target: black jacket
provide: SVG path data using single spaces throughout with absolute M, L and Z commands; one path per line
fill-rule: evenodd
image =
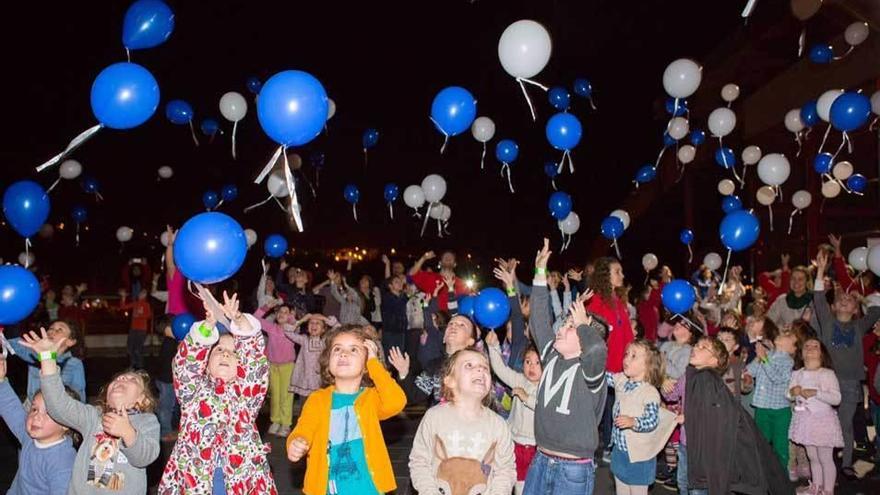
M 787 470 L 783 468 L 768 443 L 759 432 L 753 419 L 731 393 L 720 376 L 713 370 L 698 370 L 689 366 L 687 370 L 685 417 L 687 432 L 688 480 L 691 488 L 706 489 L 710 495 L 725 495 L 733 492 L 754 495 L 794 495 L 794 486 L 788 481 Z

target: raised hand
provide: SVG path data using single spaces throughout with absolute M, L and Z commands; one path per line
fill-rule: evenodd
M 289 444 L 287 451 L 287 456 L 290 461 L 295 463 L 302 459 L 303 456 L 307 453 L 309 449 L 309 445 L 307 441 L 301 437 L 297 437 Z
M 388 359 L 389 363 L 398 371 L 398 376 L 402 378 L 406 377 L 408 375 L 410 367 L 410 358 L 408 354 L 402 352 L 397 346 L 390 348 Z
M 549 239 L 544 237 L 542 249 L 537 252 L 535 262 L 535 269 L 546 269 L 549 258 L 552 253 L 549 247 Z
M 489 331 L 486 335 L 484 339 L 487 346 L 493 347 L 499 345 L 499 340 L 496 331 Z
M 432 259 L 436 257 L 436 255 L 434 251 L 427 251 L 422 257 L 423 260 L 427 261 Z
M 570 310 L 573 325 L 576 327 L 583 325 L 590 325 L 593 321 L 591 316 L 586 313 L 584 302 L 592 296 L 592 291 L 588 291 L 583 294 L 578 296 L 577 300 L 571 305 Z M 584 299 L 581 298 L 587 294 L 589 295 Z
M 502 268 L 500 263 L 493 271 L 495 278 L 504 283 L 506 288 L 510 289 L 515 287 L 515 278 L 512 271 Z
M 783 268 L 788 268 L 790 260 L 790 255 L 788 254 L 782 254 L 780 258 L 781 260 L 781 264 Z
M 455 287 L 455 277 L 454 273 L 442 273 L 443 281 L 447 287 L 449 291 L 454 291 Z
M 570 291 L 570 284 L 568 274 L 563 274 L 561 278 L 561 282 L 566 293 Z
M 39 336 L 36 332 L 32 331 L 25 334 L 22 334 L 20 343 L 25 347 L 30 349 L 37 353 L 46 352 L 57 352 L 62 344 L 63 340 L 54 341 L 48 337 L 45 328 L 41 327 Z
M 383 254 L 381 258 L 382 262 L 386 265 L 390 264 L 390 260 L 387 255 Z
M 365 339 L 364 344 L 367 350 L 368 354 L 368 359 L 378 358 L 378 347 L 376 343 L 371 339 Z
M 828 235 L 829 242 L 835 250 L 835 256 L 842 256 L 841 245 L 842 240 L 841 236 L 835 236 L 833 233 Z
M 566 273 L 566 277 L 571 280 L 573 280 L 577 282 L 581 281 L 583 277 L 583 272 L 578 270 L 572 269 Z
M 820 250 L 817 254 L 816 260 L 817 270 L 817 274 L 816 278 L 819 278 L 823 274 L 824 274 L 827 268 L 828 262 L 828 254 L 824 250 Z

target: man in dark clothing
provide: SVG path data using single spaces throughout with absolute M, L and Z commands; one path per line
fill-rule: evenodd
M 386 356 L 392 347 L 398 347 L 402 352 L 406 352 L 406 333 L 408 325 L 407 312 L 407 306 L 408 298 L 404 292 L 406 280 L 404 275 L 398 275 L 392 277 L 382 284 L 381 313 L 383 326 L 382 331 L 382 343 Z

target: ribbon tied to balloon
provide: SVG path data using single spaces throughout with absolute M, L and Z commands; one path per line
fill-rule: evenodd
M 193 124 L 194 116 L 194 111 L 192 107 L 187 101 L 177 99 L 169 101 L 166 106 L 166 117 L 172 124 L 179 125 L 188 125 L 191 131 L 192 138 L 196 146 L 200 145 L 199 141 L 196 135 Z
M 440 91 L 435 97 L 432 103 L 430 119 L 438 130 L 445 137 L 440 150 L 441 155 L 445 150 L 449 137 L 458 135 L 471 128 L 476 116 L 477 107 L 475 99 L 471 93 L 463 87 L 451 86 Z
M 731 253 L 745 250 L 751 247 L 760 235 L 760 223 L 758 219 L 752 211 L 742 210 L 736 210 L 726 215 L 722 220 L 719 229 L 720 239 L 722 243 L 728 250 L 722 281 L 719 287 L 719 295 L 725 284 L 730 261 Z
M 476 118 L 471 126 L 471 131 L 474 138 L 482 144 L 481 167 L 479 168 L 483 171 L 485 158 L 487 151 L 487 143 L 494 137 L 495 131 L 495 125 L 491 118 L 484 116 Z
M 572 114 L 565 112 L 561 112 L 552 116 L 548 121 L 546 125 L 545 132 L 548 142 L 557 150 L 564 151 L 557 168 L 557 173 L 561 173 L 567 160 L 569 165 L 569 172 L 574 174 L 574 165 L 571 156 L 571 150 L 580 142 L 582 135 L 582 126 L 579 120 Z
M 498 46 L 498 55 L 502 66 L 507 73 L 514 77 L 520 86 L 525 99 L 529 107 L 533 121 L 536 121 L 536 112 L 525 86 L 524 82 L 548 92 L 547 87 L 531 79 L 543 70 L 549 61 L 552 50 L 552 42 L 549 34 L 544 26 L 534 20 L 519 20 L 508 26 L 501 35 Z
M 404 199 L 408 206 L 416 208 L 427 202 L 428 206 L 425 213 L 420 235 L 423 236 L 428 220 L 431 216 L 432 208 L 436 205 L 440 203 L 445 196 L 447 189 L 447 184 L 445 180 L 442 176 L 436 174 L 432 174 L 425 177 L 420 186 L 411 186 L 406 189 L 404 193 Z M 417 203 L 421 203 L 417 206 L 413 206 Z M 421 198 L 421 202 L 417 201 Z
M 81 165 L 77 160 L 69 159 L 61 163 L 59 170 L 59 177 L 49 187 L 46 192 L 49 193 L 60 183 L 61 179 L 72 180 L 80 176 L 82 169 Z
M 359 190 L 357 186 L 353 184 L 349 184 L 344 187 L 343 194 L 345 200 L 352 205 L 353 216 L 355 221 L 358 222 L 357 211 L 356 206 L 359 201 L 360 194 Z
M 512 183 L 510 166 L 518 157 L 519 151 L 518 144 L 514 141 L 509 139 L 505 139 L 498 142 L 496 146 L 496 159 L 502 164 L 501 171 L 502 178 L 506 174 L 509 189 L 511 193 L 515 193 Z
M 390 217 L 393 221 L 394 217 L 393 203 L 399 198 L 400 193 L 399 187 L 393 183 L 389 183 L 384 186 L 383 192 L 383 196 L 388 205 Z
M 229 121 L 233 123 L 233 128 L 231 138 L 231 151 L 233 159 L 236 159 L 236 140 L 238 123 L 246 116 L 248 108 L 246 100 L 240 93 L 234 92 L 227 92 L 221 98 L 219 102 L 219 108 L 222 116 Z

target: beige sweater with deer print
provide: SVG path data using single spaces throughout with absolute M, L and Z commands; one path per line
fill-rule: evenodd
M 516 480 L 513 442 L 508 424 L 498 415 L 484 406 L 480 419 L 464 418 L 449 402 L 431 408 L 425 414 L 415 436 L 409 462 L 411 480 L 414 488 L 422 495 L 438 495 L 442 492 L 446 495 L 467 495 L 474 487 L 480 487 L 479 492 L 485 495 L 510 495 Z

